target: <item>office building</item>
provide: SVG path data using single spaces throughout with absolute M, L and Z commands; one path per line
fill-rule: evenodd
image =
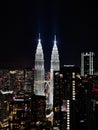
M 10 102 L 12 99 L 12 97 L 13 91 L 4 91 L 0 90 L 0 129 L 3 130 L 9 128 L 9 106 Z
M 26 99 L 19 97 L 21 98 L 17 97 L 15 97 L 14 96 L 13 101 L 10 102 L 9 107 L 9 129 L 11 130 L 15 130 L 13 129 L 17 130 L 17 129 L 21 130 L 25 130 L 30 128 L 31 114 L 31 100 L 27 99 L 29 100 L 24 100 Z
M 28 93 L 33 93 L 34 91 L 34 70 L 30 68 L 26 68 L 28 69 L 24 69 L 24 90 Z
M 37 125 L 37 123 L 41 124 L 39 123 L 45 121 L 46 115 L 46 97 L 45 96 L 37 95 L 33 94 L 31 100 L 32 100 L 31 105 L 31 127 L 33 127 L 35 125 Z
M 94 73 L 94 54 L 95 56 L 94 52 L 92 52 L 86 53 L 88 52 L 84 53 L 85 52 L 81 53 L 81 76 L 88 75 L 86 74 L 93 75 Z
M 12 90 L 11 86 L 10 85 L 10 76 L 9 69 L 1 69 L 0 72 L 0 90 L 5 91 Z
M 66 65 L 59 70 L 61 71 L 54 71 L 54 93 L 53 108 L 54 116 L 53 121 L 53 125 L 54 127 L 58 127 L 61 130 L 75 130 L 77 128 L 76 125 L 77 116 L 76 116 L 77 114 L 75 110 L 75 106 L 74 108 L 76 101 L 76 75 L 80 73 L 80 71 L 79 67 L 77 67 L 73 65 Z

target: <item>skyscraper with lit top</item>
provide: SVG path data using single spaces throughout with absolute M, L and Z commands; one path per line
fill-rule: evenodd
M 38 43 L 35 56 L 35 66 L 34 81 L 34 93 L 37 95 L 44 95 L 44 79 L 45 75 L 44 62 L 44 56 L 42 47 L 41 43 L 40 34 L 39 35 Z
M 50 80 L 50 104 L 53 104 L 53 72 L 55 71 L 59 71 L 60 69 L 60 63 L 58 50 L 57 45 L 56 34 L 54 37 L 54 43 L 51 55 L 51 60 L 50 73 L 51 73 Z

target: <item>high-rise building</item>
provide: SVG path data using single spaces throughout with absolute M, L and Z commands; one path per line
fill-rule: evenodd
M 25 116 L 23 117 L 25 118 L 27 111 L 27 110 L 26 111 L 24 115 L 24 109 L 22 105 L 23 105 L 27 102 L 28 102 L 28 98 L 29 100 L 31 96 L 31 93 L 33 93 L 33 70 L 30 68 L 26 68 L 24 69 L 4 69 L 0 70 L 0 129 L 7 129 L 9 126 L 12 129 L 17 128 L 15 127 L 20 128 L 20 126 L 25 125 L 25 121 L 22 119 L 21 121 L 21 115 Z M 10 111 L 11 106 L 11 102 L 13 106 L 17 106 L 14 110 L 14 108 Z M 17 119 L 16 120 L 17 115 L 17 111 L 19 111 L 20 115 L 19 114 Z M 9 125 L 9 114 L 11 119 Z M 20 99 L 18 101 L 18 98 L 22 98 Z M 27 105 L 23 106 L 27 109 L 25 106 Z M 16 124 L 13 123 L 16 122 Z M 23 113 L 22 111 L 23 109 Z M 28 120 L 30 120 L 29 118 Z M 18 107 L 20 108 L 17 108 Z M 20 121 L 20 124 L 19 123 Z M 22 121 L 22 124 L 21 123 Z
M 79 72 L 81 70 L 77 67 L 73 65 L 67 65 L 63 67 L 59 70 L 61 71 L 54 71 L 54 91 L 53 96 L 54 94 L 53 111 L 54 112 L 53 125 L 55 127 L 59 127 L 60 130 L 76 130 L 76 128 L 77 128 L 75 123 L 76 123 L 77 114 L 75 109 L 76 97 L 76 76 Z
M 14 89 L 14 94 L 18 94 L 17 93 L 19 94 L 19 92 L 23 92 L 24 90 L 24 78 L 25 80 L 24 75 L 24 70 L 22 69 L 12 69 L 14 70 L 9 70 L 10 78 L 10 86 L 13 91 Z
M 96 122 L 97 124 L 97 119 L 98 119 L 96 115 L 97 115 L 97 110 L 96 110 L 98 103 L 98 76 L 94 75 L 89 75 L 81 77 L 79 83 L 78 81 L 77 91 L 77 95 L 78 111 L 78 129 L 81 130 L 90 130 L 94 129 L 92 130 L 97 130 L 98 126 L 97 128 Z
M 93 75 L 94 73 L 94 54 L 95 56 L 94 52 L 92 52 L 86 53 L 88 52 L 84 53 L 85 52 L 81 53 L 81 76 L 84 76 L 86 74 Z
M 55 71 L 59 71 L 60 69 L 60 63 L 58 50 L 57 45 L 56 34 L 54 38 L 54 43 L 51 55 L 51 60 L 50 73 L 50 104 L 54 105 L 53 104 L 53 72 Z
M 46 114 L 45 110 L 46 112 L 46 97 L 45 96 L 37 95 L 33 94 L 31 100 L 32 98 L 31 109 L 31 126 L 32 126 L 38 122 L 39 122 L 40 125 L 40 122 L 44 121 L 46 117 L 45 113 Z
M 44 56 L 42 47 L 41 43 L 40 34 L 39 36 L 38 43 L 35 56 L 35 66 L 34 81 L 34 93 L 37 95 L 45 95 L 44 92 L 44 84 L 45 76 L 44 61 Z
M 29 100 L 24 100 L 26 99 L 19 97 L 21 98 L 17 97 L 19 98 L 15 98 L 14 100 L 10 102 L 9 107 L 9 129 L 12 130 L 14 129 L 25 130 L 30 128 L 31 116 L 31 100 L 27 99 Z
M 4 69 L 0 70 L 0 90 L 5 91 L 14 91 L 14 94 L 21 92 L 31 93 L 33 90 L 34 75 L 34 71 L 30 68 L 26 68 L 24 69 Z
M 44 83 L 45 79 L 45 75 L 44 60 L 44 56 L 42 47 L 41 43 L 40 34 L 39 36 L 38 43 L 35 55 L 35 66 L 34 81 L 34 93 L 37 95 L 45 95 L 45 81 Z M 56 71 L 60 69 L 60 63 L 58 50 L 57 45 L 56 35 L 54 38 L 54 44 L 52 50 L 51 56 L 50 75 L 50 87 L 49 100 L 49 104 L 53 105 L 53 71 Z
M 3 69 L 1 70 L 0 71 L 0 89 L 4 91 L 12 90 L 11 86 L 10 85 L 10 76 L 9 69 Z
M 33 93 L 34 89 L 33 91 L 34 87 L 33 85 L 35 84 L 33 84 L 34 80 L 34 73 L 33 69 L 29 68 L 26 68 L 24 71 L 24 78 L 25 76 L 24 85 L 24 90 L 29 93 Z
M 0 129 L 3 130 L 9 128 L 9 106 L 10 102 L 12 99 L 12 97 L 13 91 L 4 91 L 0 90 Z

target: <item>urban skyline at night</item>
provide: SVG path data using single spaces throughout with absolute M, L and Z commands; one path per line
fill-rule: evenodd
M 72 65 L 65 65 L 58 70 L 55 69 L 57 65 L 53 59 L 58 58 L 58 54 L 56 45 L 56 41 L 54 39 L 54 45 L 52 53 L 52 60 L 51 58 L 52 67 L 50 68 L 54 70 L 53 76 L 50 72 L 50 79 L 48 78 L 45 79 L 45 82 L 43 82 L 43 78 L 40 77 L 41 76 L 43 77 L 43 71 L 42 73 L 41 69 L 43 66 L 43 56 L 41 44 L 41 40 L 39 38 L 38 42 L 38 46 L 36 50 L 35 70 L 29 69 L 21 69 L 17 70 L 3 69 L 0 70 L 0 98 L 3 100 L 0 100 L 0 128 L 7 128 L 10 130 L 12 130 L 16 128 L 19 129 L 28 129 L 32 130 L 32 128 L 38 129 L 42 130 L 43 128 L 47 129 L 47 128 L 51 129 L 62 130 L 66 129 L 67 130 L 74 130 L 78 129 L 80 130 L 84 129 L 85 130 L 88 128 L 92 130 L 92 129 L 97 130 L 97 126 L 98 110 L 97 112 L 98 104 L 98 75 L 94 75 L 92 71 L 93 71 L 93 56 L 94 56 L 92 52 L 84 54 L 83 52 L 81 63 L 82 61 L 82 71 L 85 71 L 84 72 L 80 74 L 80 69 L 78 66 Z M 38 91 L 40 91 L 41 85 L 41 84 L 45 83 L 45 88 L 44 86 L 45 91 L 45 95 L 43 95 L 42 91 L 37 94 L 34 90 L 37 86 L 34 85 L 34 81 L 37 81 L 38 84 Z M 48 96 L 49 94 L 51 98 L 50 92 L 52 94 L 51 88 L 53 87 L 53 107 L 48 101 Z M 37 80 L 33 77 L 36 77 L 37 75 Z M 52 68 L 54 65 L 54 69 L 53 68 Z M 4 109 L 1 108 L 4 107 Z
M 98 130 L 98 47 L 97 49 L 98 39 L 97 35 L 98 31 L 98 14 L 97 3 L 93 1 L 89 1 L 77 0 L 73 1 L 69 0 L 28 0 L 12 1 L 7 1 L 9 2 L 2 1 L 0 4 L 0 49 L 0 129 L 12 130 L 16 129 L 23 130 Z

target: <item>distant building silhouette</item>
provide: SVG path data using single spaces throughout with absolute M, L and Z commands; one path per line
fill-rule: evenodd
M 85 52 L 81 53 L 81 76 L 84 76 L 86 74 L 93 75 L 94 73 L 94 52 L 92 52 L 86 53 L 88 52 L 84 53 Z

